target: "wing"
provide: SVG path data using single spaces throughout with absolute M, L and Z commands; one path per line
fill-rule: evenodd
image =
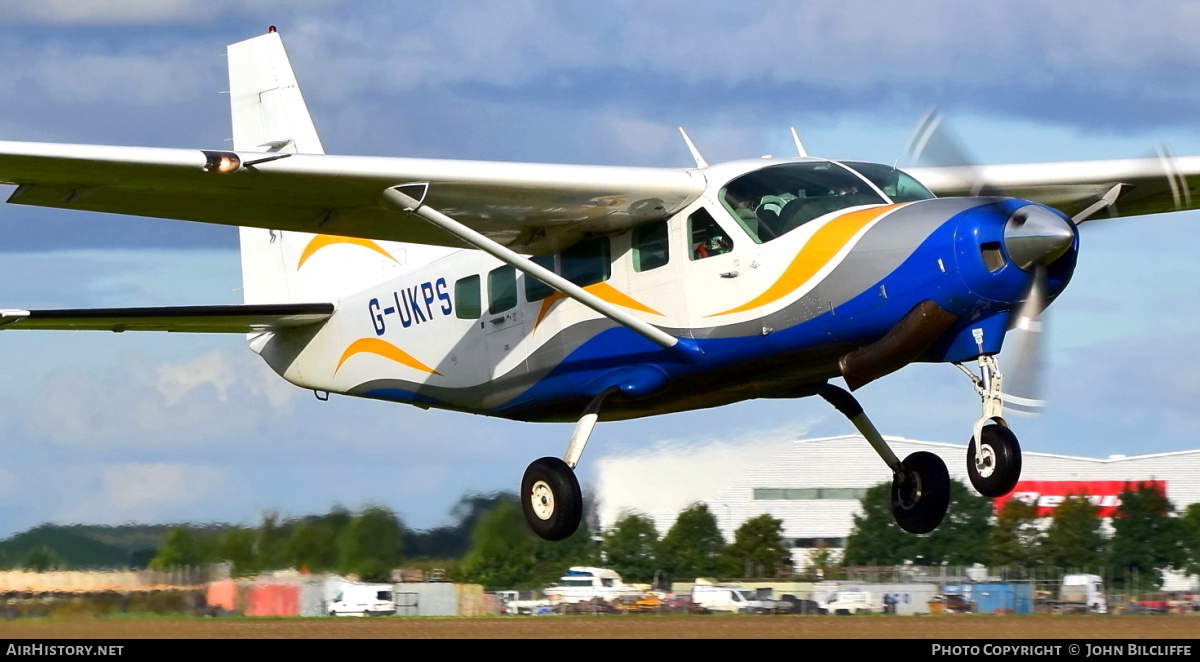
M 456 239 L 418 219 L 382 205 L 382 192 L 392 186 L 416 182 L 429 183 L 427 203 L 501 244 L 523 253 L 552 254 L 588 233 L 620 230 L 648 220 L 665 218 L 701 195 L 706 181 L 698 170 L 680 169 L 541 164 L 276 153 L 0 142 L 0 182 L 17 185 L 10 203 L 376 239 L 460 247 Z
M 1200 208 L 1200 157 L 1163 157 L 1149 158 L 1024 164 L 936 167 L 914 167 L 904 169 L 940 197 L 971 195 L 983 188 L 1010 196 L 1040 202 L 1073 216 L 1087 209 L 1115 191 L 1116 203 L 1107 209 L 1111 216 L 1131 216 Z
M 155 331 L 208 333 L 250 333 L 317 324 L 325 321 L 333 314 L 334 306 L 328 303 L 309 304 L 273 304 L 94 309 L 26 310 L 0 310 L 0 329 L 70 330 Z

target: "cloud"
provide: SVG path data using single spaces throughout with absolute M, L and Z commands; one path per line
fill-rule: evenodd
M 169 521 L 178 513 L 192 506 L 225 496 L 235 488 L 227 471 L 209 466 L 167 463 L 130 463 L 99 467 L 97 471 L 88 472 L 87 485 L 82 490 L 77 487 L 61 498 L 64 503 L 52 518 L 58 522 L 112 525 L 133 522 L 145 523 Z
M 18 25 L 81 26 L 193 25 L 200 23 L 207 23 L 221 17 L 253 14 L 260 15 L 270 12 L 278 13 L 284 10 L 312 10 L 336 4 L 338 0 L 257 0 L 252 4 L 238 0 L 10 0 L 4 6 L 6 21 Z
M 213 350 L 179 363 L 154 364 L 136 355 L 106 373 L 65 367 L 49 373 L 32 395 L 23 419 L 25 431 L 36 440 L 72 447 L 172 447 L 237 443 L 261 438 L 260 429 L 271 422 L 284 421 L 299 390 L 283 381 L 248 352 L 236 357 L 228 350 Z

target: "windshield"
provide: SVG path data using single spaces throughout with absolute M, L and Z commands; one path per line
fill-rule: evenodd
M 756 242 L 762 243 L 783 235 L 820 216 L 854 206 L 887 204 L 888 200 L 881 196 L 853 171 L 836 163 L 820 161 L 774 165 L 736 178 L 722 188 L 719 195 L 721 203 Z
M 935 197 L 926 187 L 906 173 L 893 167 L 874 163 L 856 162 L 843 162 L 843 164 L 853 169 L 869 180 L 894 202 L 909 202 L 930 199 Z

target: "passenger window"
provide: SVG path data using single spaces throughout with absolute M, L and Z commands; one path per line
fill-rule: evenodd
M 478 319 L 481 315 L 480 278 L 478 274 L 460 279 L 455 284 L 455 301 L 456 317 L 462 319 Z
M 561 253 L 561 276 L 581 287 L 605 281 L 609 278 L 611 271 L 609 238 L 603 236 L 584 239 Z
M 510 266 L 505 266 L 493 270 L 488 274 L 489 314 L 494 314 L 506 311 L 516 307 L 517 301 L 516 270 Z
M 544 299 L 551 295 L 555 290 L 536 278 L 526 274 L 524 278 L 525 280 L 525 289 L 526 301 L 533 302 Z M 554 271 L 554 256 L 536 256 L 531 258 L 534 263 L 550 271 Z
M 716 222 L 708 211 L 702 207 L 692 214 L 688 220 L 688 228 L 691 239 L 692 259 L 698 260 L 727 253 L 733 249 L 733 242 Z
M 669 259 L 668 227 L 666 221 L 660 221 L 642 225 L 634 229 L 632 238 L 634 270 L 638 272 L 648 271 L 666 265 Z

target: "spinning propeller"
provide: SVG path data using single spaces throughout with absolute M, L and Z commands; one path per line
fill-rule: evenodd
M 1132 188 L 1125 184 L 1115 183 L 1099 191 L 1090 204 L 1074 215 L 1069 222 L 1038 207 L 1027 207 L 1014 214 L 1004 229 L 1004 247 L 1011 260 L 1031 275 L 1028 291 L 1022 303 L 1015 311 L 1006 337 L 1007 363 L 1003 385 L 1004 406 L 1008 413 L 1032 415 L 1038 413 L 1045 404 L 1040 391 L 1042 314 L 1047 305 L 1047 268 L 1068 249 L 1073 240 L 1074 226 L 1091 219 L 1101 210 L 1116 216 L 1118 199 Z M 946 169 L 963 182 L 970 195 L 1022 197 L 1007 193 L 984 176 L 984 171 L 962 148 L 938 112 L 930 109 L 919 122 L 909 142 L 909 162 Z M 1190 191 L 1170 151 L 1160 146 L 1157 160 L 1168 185 L 1176 210 L 1190 206 Z

